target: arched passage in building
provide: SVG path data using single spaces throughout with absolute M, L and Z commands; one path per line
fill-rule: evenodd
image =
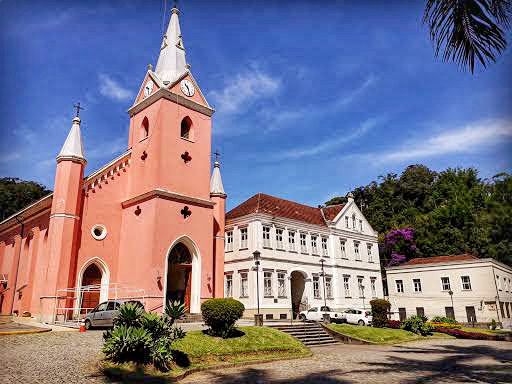
M 294 271 L 290 274 L 291 296 L 293 312 L 293 317 L 296 318 L 301 311 L 306 309 L 305 302 L 305 285 L 307 276 L 304 272 L 300 271 Z
M 199 313 L 200 281 L 200 270 L 199 257 L 196 248 L 191 240 L 186 237 L 175 242 L 171 248 L 167 256 L 165 294 L 165 302 L 174 301 L 178 301 L 185 304 L 186 312 Z

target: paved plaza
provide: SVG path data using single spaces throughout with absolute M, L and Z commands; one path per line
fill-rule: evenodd
M 512 344 L 503 342 L 445 339 L 439 339 L 392 346 L 377 346 L 340 344 L 313 349 L 314 354 L 310 358 L 261 364 L 197 373 L 183 379 L 183 383 L 387 383 L 446 383 L 451 382 L 512 383 Z M 102 344 L 102 331 L 91 331 L 84 334 L 76 332 L 52 332 L 41 334 L 0 336 L 0 384 L 26 383 L 106 383 L 111 382 L 96 371 L 96 362 L 101 356 L 99 352 Z

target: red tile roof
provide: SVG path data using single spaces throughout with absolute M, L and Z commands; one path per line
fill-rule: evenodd
M 321 208 L 317 208 L 301 204 L 291 201 L 262 193 L 258 193 L 236 207 L 229 211 L 226 215 L 227 220 L 233 219 L 255 213 L 262 213 L 271 215 L 277 217 L 286 218 L 304 222 L 311 224 L 326 226 L 326 222 L 323 217 L 331 222 L 344 206 L 343 204 Z
M 479 258 L 475 256 L 470 254 L 461 254 L 457 255 L 453 255 L 437 256 L 431 257 L 415 258 L 410 260 L 400 265 L 411 265 L 434 264 L 441 264 L 451 262 L 462 261 L 475 260 Z

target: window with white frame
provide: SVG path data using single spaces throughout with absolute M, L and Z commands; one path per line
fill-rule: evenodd
M 399 293 L 403 293 L 404 291 L 403 280 L 395 280 L 396 288 L 396 292 Z
M 345 216 L 345 220 L 346 228 L 349 228 L 349 217 L 347 216 Z
M 464 290 L 471 290 L 471 286 L 470 277 L 468 276 L 461 276 L 462 288 Z
M 367 248 L 368 262 L 373 262 L 372 249 L 372 245 L 371 243 L 367 243 Z
M 270 236 L 271 229 L 270 226 L 263 226 L 263 246 L 269 248 L 271 247 L 271 243 Z
M 370 281 L 371 291 L 372 298 L 376 298 L 377 297 L 376 290 L 376 278 L 374 277 L 370 277 Z
M 501 291 L 503 287 L 502 286 L 501 282 L 500 277 L 499 275 L 496 275 L 496 282 L 498 290 L 500 290 Z
M 313 278 L 313 292 L 314 298 L 318 299 L 321 298 L 320 291 L 320 284 L 319 277 L 318 275 L 314 275 Z
M 287 297 L 286 296 L 286 273 L 284 272 L 279 272 L 277 273 L 278 283 L 278 297 L 283 298 Z
M 311 235 L 311 244 L 312 254 L 317 255 L 318 255 L 317 240 L 317 236 L 315 235 Z
M 414 292 L 420 292 L 422 291 L 421 280 L 419 279 L 413 279 Z
M 363 282 L 365 277 L 359 276 L 357 278 L 358 283 L 359 297 L 364 297 L 364 286 Z
M 449 277 L 441 277 L 442 290 L 445 291 L 449 291 L 451 289 L 450 284 L 450 282 Z
M 225 275 L 225 297 L 232 297 L 233 295 L 233 276 L 231 273 Z
M 346 240 L 344 239 L 340 239 L 340 257 L 342 258 L 346 258 Z
M 356 241 L 354 241 L 354 246 L 355 260 L 360 261 L 361 261 L 361 255 L 360 257 L 359 247 L 360 243 Z
M 272 272 L 270 271 L 265 271 L 264 274 L 264 296 L 267 297 L 273 297 L 272 280 Z
M 333 298 L 332 287 L 332 277 L 330 276 L 325 276 L 325 280 L 326 296 L 328 299 L 332 299 Z
M 359 229 L 362 233 L 363 229 L 363 222 L 360 218 L 359 223 Z
M 301 252 L 303 253 L 307 253 L 307 247 L 306 234 L 304 233 L 300 233 L 300 240 Z
M 227 231 L 226 234 L 226 252 L 229 252 L 233 250 L 233 231 Z
M 348 275 L 344 275 L 343 278 L 344 293 L 346 298 L 350 297 L 350 276 Z
M 323 237 L 321 238 L 322 254 L 324 256 L 328 256 L 328 239 L 327 237 Z
M 352 216 L 352 227 L 355 231 L 356 227 L 356 216 L 354 213 Z
M 241 228 L 240 231 L 240 249 L 247 249 L 248 247 L 248 229 L 247 227 L 245 228 Z
M 295 252 L 296 251 L 295 246 L 295 231 L 290 231 L 289 229 L 288 234 L 288 239 L 289 251 Z
M 241 272 L 240 275 L 240 297 L 242 298 L 246 298 L 249 296 L 248 285 L 248 273 L 246 272 Z
M 284 249 L 283 246 L 283 229 L 281 228 L 276 228 L 276 248 L 281 250 Z

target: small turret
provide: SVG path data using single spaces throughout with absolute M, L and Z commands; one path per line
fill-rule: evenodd
M 81 119 L 77 116 L 72 119 L 72 126 L 64 143 L 60 152 L 57 157 L 57 162 L 64 160 L 72 160 L 84 163 L 85 165 L 86 161 L 84 155 L 83 146 L 81 136 L 80 127 Z
M 224 275 L 224 247 L 225 225 L 225 206 L 227 196 L 224 189 L 220 172 L 220 164 L 218 160 L 219 153 L 215 152 L 216 158 L 214 165 L 210 182 L 210 198 L 215 204 L 213 213 L 214 219 L 214 226 L 213 230 L 214 240 L 214 249 L 213 249 L 215 276 L 217 277 L 214 283 L 214 297 L 223 297 L 224 293 L 223 287 L 224 281 L 218 277 Z

